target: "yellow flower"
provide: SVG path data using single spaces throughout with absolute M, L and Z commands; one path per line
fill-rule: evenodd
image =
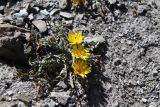
M 82 32 L 72 33 L 74 32 L 69 32 L 68 37 L 68 39 L 69 43 L 73 45 L 74 44 L 81 44 L 83 41 L 83 37 Z
M 89 49 L 84 47 L 81 45 L 73 45 L 73 47 L 71 51 L 72 56 L 76 58 L 80 58 L 84 60 L 87 60 L 85 59 L 89 58 L 90 55 L 89 50 Z
M 88 76 L 85 75 L 91 72 L 91 68 L 88 66 L 87 61 L 79 59 L 77 60 L 73 63 L 72 67 L 74 71 L 74 74 L 77 75 L 81 76 L 83 78 Z
M 82 0 L 70 0 L 75 4 L 81 4 L 82 2 Z

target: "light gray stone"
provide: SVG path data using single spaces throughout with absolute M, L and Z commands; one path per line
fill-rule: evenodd
M 4 14 L 4 12 L 5 6 L 0 6 L 0 14 Z
M 149 107 L 158 107 L 158 104 L 155 102 L 151 102 L 149 105 Z
M 145 102 L 146 104 L 147 100 L 146 98 L 142 98 L 141 100 L 144 104 Z
M 34 18 L 33 14 L 32 13 L 27 17 L 31 20 L 35 19 Z
M 102 36 L 95 36 L 91 37 L 92 36 L 84 38 L 84 42 L 89 43 L 93 42 L 98 43 L 103 43 L 105 40 L 106 39 Z
M 71 13 L 66 12 L 62 12 L 61 10 L 60 15 L 61 16 L 68 19 L 73 19 L 75 15 Z
M 16 13 L 13 15 L 15 18 L 20 17 L 27 17 L 28 15 L 28 13 L 26 9 L 22 9 L 22 11 L 21 9 L 19 13 Z
M 66 104 L 68 99 L 70 96 L 69 94 L 71 93 L 68 91 L 66 92 L 51 92 L 50 97 L 52 98 L 56 98 L 58 102 L 59 103 L 60 103 L 64 105 Z
M 108 0 L 110 4 L 112 4 L 116 3 L 117 0 Z
M 40 20 L 43 19 L 47 19 L 48 15 L 49 17 L 49 13 L 45 8 L 44 10 L 40 10 L 40 12 L 36 15 L 36 19 Z
M 16 24 L 16 25 L 21 26 L 19 25 L 24 25 L 24 18 L 22 17 L 17 17 L 16 22 L 15 20 Z
M 32 21 L 32 22 L 41 33 L 45 32 L 47 30 L 47 26 L 45 21 L 39 20 L 36 20 Z

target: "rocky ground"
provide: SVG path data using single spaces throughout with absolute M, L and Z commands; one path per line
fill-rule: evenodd
M 0 107 L 89 107 L 160 107 L 160 54 L 160 0 L 86 0 L 83 6 L 78 6 L 67 2 L 63 0 L 1 0 L 0 3 Z M 68 46 L 65 38 L 70 30 L 77 31 L 82 31 L 85 37 L 85 43 L 92 46 L 91 53 L 95 56 L 94 60 L 96 64 L 92 64 L 92 71 L 85 80 L 72 74 L 66 63 L 70 58 L 68 57 L 64 57 L 64 52 Z

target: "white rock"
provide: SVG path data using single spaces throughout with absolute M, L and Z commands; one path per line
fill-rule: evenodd
M 49 16 L 49 12 L 45 9 L 43 10 L 41 10 L 40 13 L 47 16 L 48 14 Z
M 108 0 L 110 4 L 112 4 L 116 3 L 117 0 Z
M 21 9 L 19 13 L 21 17 L 25 17 L 28 16 L 28 13 L 26 9 L 22 9 L 22 11 Z
M 34 18 L 33 13 L 32 13 L 27 17 L 31 20 L 35 19 Z
M 143 98 L 142 97 L 142 102 L 146 103 L 147 101 L 147 99 Z
M 102 36 L 95 36 L 93 37 L 88 37 L 84 38 L 84 42 L 89 43 L 93 42 L 97 43 L 101 43 L 105 41 L 105 38 Z

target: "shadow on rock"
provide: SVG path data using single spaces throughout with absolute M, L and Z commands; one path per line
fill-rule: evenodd
M 93 51 L 94 54 L 99 55 L 100 55 L 99 61 L 94 64 L 93 63 L 92 69 L 92 73 L 88 79 L 88 85 L 89 87 L 86 94 L 87 94 L 88 104 L 89 106 L 94 107 L 106 106 L 107 104 L 106 97 L 107 99 L 107 94 L 105 92 L 105 86 L 104 88 L 103 83 L 108 82 L 112 81 L 111 80 L 103 75 L 103 72 L 105 72 L 105 63 L 106 59 L 105 54 L 108 49 L 108 43 L 106 42 L 99 44 Z
M 93 51 L 94 55 L 100 55 L 100 57 L 93 59 L 92 64 L 92 73 L 89 74 L 87 79 L 78 79 L 78 81 L 80 81 L 81 86 L 82 84 L 82 89 L 78 89 L 81 91 L 85 90 L 84 91 L 84 92 L 81 97 L 81 99 L 84 93 L 86 95 L 85 100 L 86 103 L 87 101 L 87 106 L 92 107 L 97 107 L 106 106 L 108 104 L 106 100 L 107 98 L 106 90 L 105 88 L 107 87 L 104 87 L 104 83 L 109 82 L 111 82 L 110 78 L 105 77 L 103 74 L 104 71 L 105 73 L 105 60 L 106 62 L 105 54 L 108 49 L 108 47 L 107 49 L 108 45 L 107 42 L 103 42 L 105 43 L 100 43 Z M 79 93 L 81 92 L 76 92 Z M 81 106 L 83 106 L 82 104 Z
M 11 6 L 15 4 L 19 1 L 23 1 L 21 0 L 0 0 L 0 5 L 6 6 L 8 2 L 10 5 Z

